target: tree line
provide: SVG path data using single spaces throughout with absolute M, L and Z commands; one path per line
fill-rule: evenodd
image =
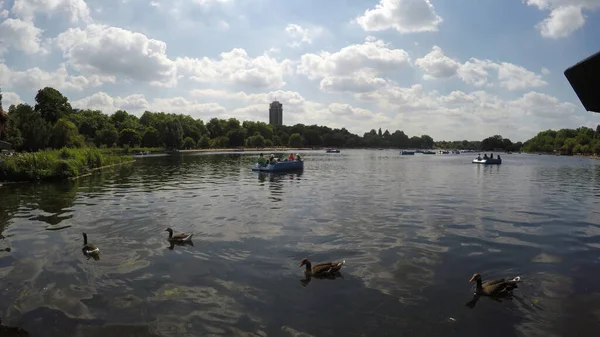
M 553 130 L 548 130 L 540 132 L 534 137 L 524 143 L 522 150 L 528 152 L 559 153 L 563 155 L 583 154 L 588 155 L 594 154 L 600 156 L 600 124 L 594 129 L 586 127 L 580 127 L 576 129 L 561 129 L 557 131 Z
M 177 149 L 210 148 L 263 147 L 283 146 L 296 147 L 386 147 L 409 148 L 434 148 L 434 140 L 427 135 L 409 137 L 403 131 L 373 130 L 361 136 L 350 133 L 346 128 L 334 129 L 324 126 L 297 124 L 293 126 L 272 126 L 263 122 L 246 121 L 241 122 L 235 118 L 223 119 L 213 118 L 205 122 L 187 115 L 145 111 L 140 117 L 119 109 L 110 116 L 98 110 L 87 110 L 73 109 L 67 98 L 55 88 L 46 87 L 37 91 L 34 107 L 28 104 L 10 105 L 7 114 L 2 111 L 0 92 L 0 140 L 8 141 L 18 151 L 36 151 L 41 149 L 69 147 L 75 148 L 93 145 L 100 147 L 139 147 Z
M 564 129 L 557 132 L 549 130 L 541 133 L 524 143 L 514 142 L 497 134 L 480 141 L 435 141 L 428 135 L 410 137 L 400 130 L 393 131 L 372 129 L 361 136 L 352 133 L 344 128 L 338 129 L 325 126 L 297 124 L 292 126 L 273 126 L 263 122 L 247 121 L 241 122 L 235 118 L 224 119 L 212 118 L 206 122 L 187 115 L 146 111 L 139 117 L 121 109 L 110 115 L 98 110 L 73 109 L 67 98 L 59 91 L 51 87 L 46 87 L 37 91 L 34 107 L 28 104 L 11 105 L 6 114 L 2 108 L 2 96 L 0 91 L 0 139 L 9 142 L 17 151 L 36 151 L 41 149 L 66 147 L 79 148 L 94 145 L 98 147 L 116 147 L 130 148 L 139 147 L 172 149 L 262 147 L 336 147 L 359 148 L 469 149 L 476 150 L 533 151 L 550 152 L 558 147 L 568 152 L 598 153 L 597 131 L 582 127 L 576 130 Z

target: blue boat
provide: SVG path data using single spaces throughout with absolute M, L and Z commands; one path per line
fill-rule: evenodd
M 340 150 L 336 149 L 326 149 L 326 153 L 340 153 Z
M 409 151 L 405 150 L 401 152 L 401 155 L 415 155 L 415 151 Z
M 261 165 L 257 163 L 252 166 L 252 171 L 271 172 L 280 172 L 285 171 L 302 170 L 304 165 L 303 159 L 290 161 L 286 160 L 273 164 L 269 164 L 265 166 Z

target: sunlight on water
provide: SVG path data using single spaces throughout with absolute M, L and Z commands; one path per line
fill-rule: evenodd
M 374 336 L 389 335 L 466 336 L 588 336 L 600 327 L 599 251 L 600 247 L 600 161 L 548 156 L 504 155 L 502 166 L 473 166 L 468 155 L 430 156 L 400 156 L 397 151 L 345 150 L 338 154 L 305 151 L 305 168 L 302 172 L 275 174 L 251 172 L 254 154 L 193 154 L 139 159 L 135 164 L 71 182 L 56 184 L 6 184 L 0 188 L 0 314 L 3 326 L 21 327 L 34 336 L 68 336 L 82 334 L 132 336 Z M 497 302 L 484 297 L 472 303 L 472 285 L 466 282 L 477 271 L 486 279 L 522 275 L 523 281 L 512 298 Z M 317 262 L 346 259 L 341 278 L 306 280 L 298 263 L 304 258 Z M 170 246 L 165 229 L 169 227 L 178 232 L 195 233 L 191 244 Z M 82 255 L 82 231 L 101 249 L 98 261 Z

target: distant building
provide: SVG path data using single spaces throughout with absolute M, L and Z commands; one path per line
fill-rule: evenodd
M 274 101 L 270 104 L 269 113 L 269 124 L 274 126 L 278 126 L 283 125 L 283 117 L 282 119 L 283 111 L 283 106 L 280 102 L 276 101 Z

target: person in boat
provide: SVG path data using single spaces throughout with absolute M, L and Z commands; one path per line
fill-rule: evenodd
M 269 164 L 275 164 L 276 162 L 276 160 L 274 154 L 271 154 L 269 160 Z
M 487 153 L 486 155 L 485 153 L 483 159 L 488 159 Z
M 482 159 L 481 154 L 478 154 L 477 160 L 481 161 Z
M 288 158 L 289 161 L 294 161 L 294 155 L 295 154 L 291 153 Z
M 260 153 L 259 157 L 257 163 L 258 161 L 258 164 L 262 166 L 266 166 L 267 164 L 267 160 L 263 155 L 263 153 Z
M 497 155 L 497 160 L 501 160 L 500 155 Z
M 297 161 L 301 160 L 301 158 L 299 154 L 297 152 L 296 154 L 296 160 L 299 160 Z
M 491 153 L 490 158 L 491 159 L 493 159 L 493 153 Z

